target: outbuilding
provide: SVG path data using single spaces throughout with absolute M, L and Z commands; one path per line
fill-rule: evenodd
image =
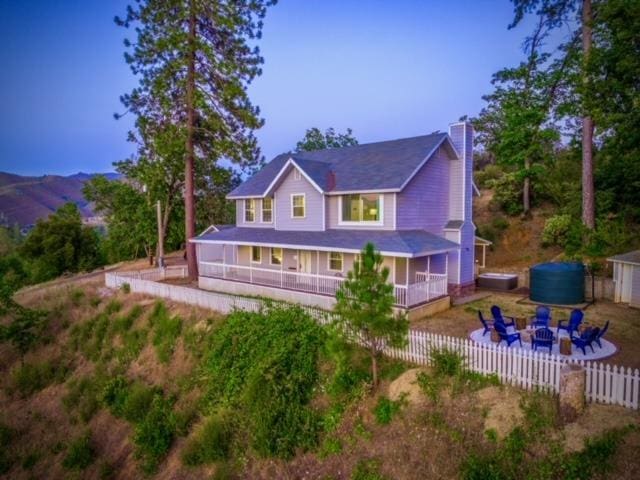
M 613 263 L 614 298 L 614 302 L 619 303 L 628 303 L 630 306 L 640 308 L 640 250 L 636 250 L 628 253 L 617 255 L 607 259 L 609 261 Z

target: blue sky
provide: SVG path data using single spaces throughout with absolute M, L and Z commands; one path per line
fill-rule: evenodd
M 476 115 L 483 106 L 481 96 L 491 90 L 490 80 L 492 72 L 521 60 L 521 42 L 530 29 L 526 23 L 511 31 L 506 28 L 512 18 L 512 4 L 507 0 L 448 1 L 444 0 L 322 0 L 283 0 L 268 12 L 260 48 L 265 58 L 264 73 L 250 88 L 251 99 L 259 106 L 267 124 L 257 134 L 266 159 L 293 148 L 308 127 L 345 129 L 350 126 L 361 143 L 423 134 L 444 129 L 463 114 Z M 0 2 L 0 106 L 0 170 L 32 175 L 48 173 L 64 174 L 112 170 L 112 162 L 128 157 L 134 150 L 125 137 L 133 119 L 113 120 L 113 113 L 122 110 L 118 98 L 137 83 L 123 59 L 123 40 L 128 32 L 114 24 L 113 16 L 124 12 L 127 0 L 8 1 Z

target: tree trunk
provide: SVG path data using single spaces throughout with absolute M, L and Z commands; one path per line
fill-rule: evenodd
M 529 159 L 525 159 L 525 171 L 526 175 L 524 179 L 523 190 L 523 213 L 526 217 L 529 214 L 531 206 L 530 194 L 531 190 L 531 180 L 529 174 L 531 163 Z
M 372 384 L 373 390 L 377 389 L 378 385 L 378 375 L 377 354 L 372 349 L 371 354 L 371 358 L 372 380 Z
M 589 229 L 595 229 L 595 198 L 593 174 L 593 141 L 594 125 L 593 120 L 586 110 L 582 122 L 582 220 L 584 225 Z M 585 91 L 586 96 L 589 86 L 587 67 L 592 44 L 592 19 L 591 0 L 583 0 L 582 5 L 582 35 L 583 57 L 583 79 Z
M 189 34 L 188 41 L 189 42 L 187 83 L 186 88 L 187 130 L 185 172 L 185 223 L 186 249 L 188 272 L 190 280 L 196 280 L 198 276 L 195 245 L 189 241 L 195 236 L 195 209 L 194 186 L 194 165 L 195 161 L 194 142 L 194 134 L 195 112 L 194 100 L 195 82 L 195 53 L 196 29 L 195 6 L 193 0 L 190 0 Z

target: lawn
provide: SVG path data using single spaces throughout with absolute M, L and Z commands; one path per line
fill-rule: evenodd
M 490 308 L 493 304 L 500 306 L 505 315 L 531 317 L 534 313 L 536 306 L 520 303 L 523 297 L 518 295 L 499 293 L 492 293 L 485 298 L 467 304 L 456 306 L 444 312 L 412 322 L 411 327 L 420 330 L 466 338 L 474 330 L 480 328 L 477 311 L 482 311 L 485 316 L 490 318 Z M 604 361 L 612 364 L 635 368 L 640 368 L 640 310 L 607 301 L 599 301 L 584 310 L 585 321 L 592 325 L 602 327 L 608 319 L 611 325 L 605 337 L 618 347 L 618 352 Z M 552 326 L 556 326 L 558 320 L 567 319 L 571 310 L 562 308 L 552 308 Z

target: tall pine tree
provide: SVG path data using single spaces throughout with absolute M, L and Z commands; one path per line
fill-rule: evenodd
M 184 182 L 185 228 L 189 274 L 192 279 L 198 277 L 194 246 L 188 242 L 195 234 L 195 171 L 200 161 L 204 164 L 226 159 L 243 168 L 250 167 L 259 161 L 259 151 L 253 131 L 263 125 L 258 108 L 253 105 L 247 95 L 247 87 L 255 77 L 260 75 L 263 61 L 256 43 L 261 35 L 263 20 L 268 6 L 275 4 L 275 0 L 140 0 L 128 8 L 124 18 L 115 17 L 117 25 L 135 28 L 136 38 L 133 42 L 126 40 L 126 60 L 140 80 L 139 85 L 121 99 L 124 106 L 139 118 L 144 118 L 148 122 L 169 122 L 185 131 L 185 177 Z

